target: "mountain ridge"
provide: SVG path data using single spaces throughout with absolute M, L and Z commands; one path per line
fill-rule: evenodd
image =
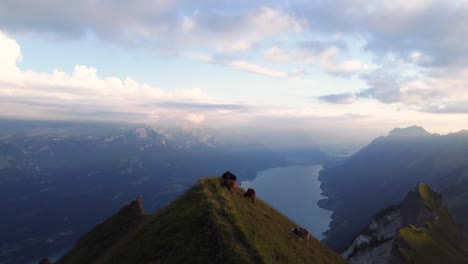
M 407 134 L 411 136 L 395 136 L 391 134 L 377 138 L 352 156 L 335 166 L 328 167 L 320 172 L 319 178 L 326 199 L 319 201 L 319 206 L 329 210 L 333 210 L 331 229 L 326 232 L 326 244 L 337 250 L 341 250 L 365 225 L 368 220 L 383 208 L 400 202 L 411 188 L 420 182 L 426 182 L 449 198 L 454 197 L 444 191 L 450 187 L 464 181 L 468 181 L 468 173 L 457 177 L 446 177 L 453 172 L 468 165 L 468 135 L 462 133 L 442 135 L 430 134 L 421 127 L 414 126 L 409 128 L 395 130 L 393 134 Z M 461 201 L 457 204 L 449 201 L 449 209 L 456 207 L 458 211 L 468 207 L 466 202 Z M 468 226 L 468 223 L 460 223 L 464 226 Z M 455 172 L 455 176 L 461 174 Z M 460 202 L 464 206 L 459 206 Z M 457 216 L 461 214 L 453 214 Z
M 403 128 L 395 128 L 390 131 L 388 135 L 388 136 L 395 137 L 399 137 L 397 136 L 404 137 L 411 137 L 424 136 L 428 136 L 433 135 L 423 128 L 424 127 L 414 125 L 409 127 Z
M 259 199 L 253 204 L 243 196 L 244 189 L 239 188 L 232 194 L 223 187 L 219 178 L 202 178 L 197 184 L 166 207 L 151 215 L 137 211 L 136 215 L 141 217 L 141 222 L 107 242 L 103 245 L 103 239 L 109 238 L 106 230 L 122 230 L 122 224 L 128 223 L 134 217 L 126 217 L 121 213 L 131 211 L 128 205 L 121 209 L 118 213 L 94 228 L 78 242 L 76 246 L 63 256 L 57 263 L 187 263 L 345 263 L 340 256 L 314 238 L 307 241 L 300 239 L 293 234 L 289 233 L 289 229 L 298 225 Z
M 466 263 L 468 259 L 468 241 L 454 221 L 443 204 L 441 195 L 433 191 L 425 183 L 421 183 L 409 192 L 400 204 L 388 207 L 377 214 L 372 221 L 354 240 L 341 255 L 351 264 L 392 263 Z

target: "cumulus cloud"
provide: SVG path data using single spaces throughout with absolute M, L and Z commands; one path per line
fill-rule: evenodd
M 130 77 L 123 78 L 115 77 L 100 77 L 96 68 L 83 65 L 76 65 L 71 74 L 57 69 L 49 73 L 36 72 L 30 70 L 20 71 L 16 64 L 21 56 L 20 47 L 15 40 L 1 33 L 0 38 L 0 51 L 8 51 L 0 55 L 5 60 L 0 60 L 0 68 L 7 72 L 15 72 L 17 75 L 0 75 L 0 109 L 1 117 L 87 120 L 110 120 L 115 121 L 179 123 L 186 121 L 195 124 L 199 124 L 211 121 L 215 124 L 224 124 L 229 117 L 230 122 L 244 122 L 260 116 L 283 115 L 283 108 L 276 106 L 259 106 L 243 104 L 235 104 L 217 100 L 208 95 L 201 88 L 183 89 L 170 91 L 137 81 Z M 236 62 L 231 66 L 246 70 L 251 70 L 266 74 L 284 76 L 281 74 L 252 64 Z M 288 110 L 299 115 L 301 111 L 295 110 Z
M 0 32 L 0 86 L 1 108 L 3 115 L 16 115 L 24 117 L 73 118 L 89 117 L 94 115 L 96 119 L 113 117 L 117 119 L 128 118 L 129 116 L 151 118 L 155 116 L 164 116 L 169 119 L 186 119 L 190 121 L 200 123 L 205 119 L 202 115 L 188 116 L 191 118 L 184 118 L 187 114 L 181 108 L 177 111 L 168 110 L 163 104 L 168 102 L 209 104 L 214 100 L 199 88 L 187 89 L 181 89 L 171 92 L 146 84 L 138 82 L 130 77 L 122 79 L 117 77 L 100 77 L 96 68 L 77 64 L 71 74 L 56 69 L 51 73 L 41 73 L 28 70 L 20 71 L 17 64 L 21 56 L 20 48 L 16 41 Z M 160 103 L 160 107 L 144 107 L 152 103 Z M 223 108 L 224 104 L 217 107 Z
M 0 31 L 0 80 L 7 78 L 16 78 L 19 74 L 19 70 L 16 65 L 16 63 L 20 62 L 22 57 L 21 56 L 21 50 L 19 46 L 14 39 L 9 38 L 4 34 Z

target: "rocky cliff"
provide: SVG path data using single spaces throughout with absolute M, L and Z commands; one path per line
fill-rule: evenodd
M 341 254 L 351 264 L 360 264 L 371 263 L 375 264 L 396 263 L 443 263 L 441 261 L 448 263 L 466 263 L 468 259 L 468 245 L 467 240 L 455 223 L 442 203 L 440 195 L 434 192 L 426 184 L 419 184 L 414 190 L 408 193 L 401 204 L 389 207 L 377 214 L 372 221 Z

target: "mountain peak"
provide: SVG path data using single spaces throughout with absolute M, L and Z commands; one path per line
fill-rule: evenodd
M 421 183 L 408 193 L 402 203 L 396 206 L 390 206 L 376 215 L 369 226 L 362 232 L 342 254 L 349 263 L 436 263 L 465 263 L 468 259 L 468 241 L 454 222 L 447 210 L 442 204 L 440 195 L 432 190 L 428 185 Z
M 394 128 L 394 129 L 390 131 L 389 136 L 396 137 L 412 137 L 425 136 L 432 135 L 422 127 L 414 125 L 409 127 L 403 128 Z
M 139 207 L 141 200 L 137 200 L 124 207 L 117 214 L 91 230 L 83 239 L 57 263 L 88 263 L 92 262 L 107 263 L 311 263 L 345 263 L 340 256 L 314 238 L 306 241 L 288 232 L 297 225 L 286 217 L 259 199 L 253 204 L 243 196 L 244 192 L 241 187 L 231 194 L 222 184 L 221 178 L 203 178 L 197 184 L 166 207 L 151 215 L 145 215 L 128 228 L 128 224 L 132 219 L 126 212 Z M 115 236 L 115 231 L 120 232 L 120 236 Z M 128 230 L 121 233 L 122 228 Z
M 464 129 L 461 130 L 453 133 L 449 133 L 448 135 L 453 136 L 465 137 L 468 136 L 468 130 Z

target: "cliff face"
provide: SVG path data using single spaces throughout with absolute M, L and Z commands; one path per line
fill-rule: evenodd
M 448 261 L 448 263 L 462 263 L 468 260 L 466 239 L 452 220 L 446 209 L 442 205 L 440 196 L 424 184 L 420 184 L 412 191 L 408 193 L 400 205 L 390 207 L 377 214 L 369 225 L 354 240 L 343 252 L 342 256 L 351 264 L 358 264 L 372 263 L 376 264 L 397 263 L 432 263 L 430 258 Z M 424 249 L 420 249 L 420 244 L 415 241 L 429 240 Z M 435 251 L 430 248 L 438 248 L 444 244 L 444 250 Z M 438 236 L 442 228 L 447 236 Z

